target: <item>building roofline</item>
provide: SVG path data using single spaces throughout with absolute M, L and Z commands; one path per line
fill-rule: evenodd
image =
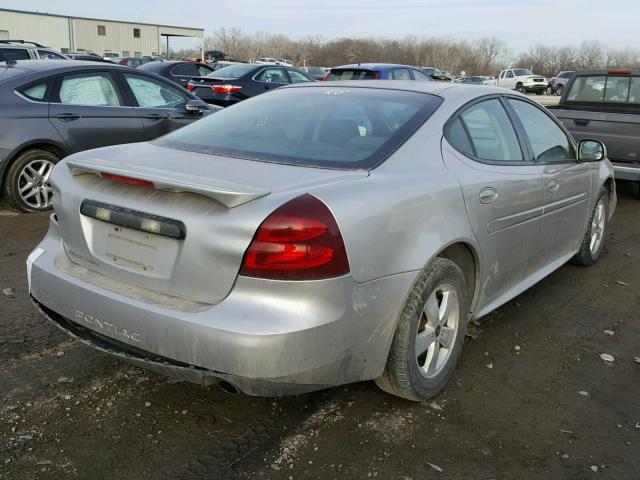
M 159 27 L 171 28 L 200 31 L 204 33 L 205 29 L 201 28 L 169 25 L 141 22 L 135 22 L 124 20 L 118 20 L 101 18 L 85 17 L 69 15 L 55 14 L 43 12 L 38 12 L 14 9 L 0 8 L 0 12 L 6 12 L 27 14 L 53 17 L 71 19 L 98 21 L 129 24 L 134 25 L 141 25 Z

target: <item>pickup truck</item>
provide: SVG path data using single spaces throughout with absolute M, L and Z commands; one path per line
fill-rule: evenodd
M 606 145 L 609 158 L 614 165 L 614 174 L 617 179 L 629 180 L 640 182 L 640 70 L 601 70 L 576 73 L 561 96 L 558 106 L 548 108 L 563 124 L 578 141 L 586 138 L 598 140 Z
M 501 71 L 497 79 L 485 81 L 485 85 L 491 85 L 515 90 L 521 93 L 534 92 L 538 95 L 544 94 L 547 87 L 547 82 L 545 77 L 533 74 L 530 69 L 518 68 L 514 68 Z

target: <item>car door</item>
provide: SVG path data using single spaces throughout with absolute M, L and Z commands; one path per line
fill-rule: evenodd
M 262 70 L 252 78 L 259 84 L 258 90 L 266 91 L 280 87 L 289 84 L 289 80 L 284 68 L 276 67 L 270 67 Z
M 558 259 L 574 253 L 578 250 L 585 231 L 588 213 L 590 209 L 590 194 L 592 186 L 592 164 L 578 162 L 576 152 L 572 140 L 550 115 L 534 104 L 525 100 L 510 98 L 506 100 L 521 123 L 531 153 L 542 175 L 544 190 L 544 205 L 541 233 L 531 271 L 543 268 Z
M 50 121 L 63 138 L 71 152 L 75 152 L 109 145 L 136 142 L 144 140 L 142 124 L 137 112 L 127 103 L 126 98 L 118 87 L 113 74 L 107 70 L 101 71 L 94 70 L 87 72 L 75 72 L 58 76 L 51 100 L 49 112 Z
M 543 202 L 542 177 L 537 165 L 527 157 L 527 152 L 518 137 L 513 124 L 499 97 L 493 97 L 472 103 L 449 120 L 445 129 L 442 151 L 445 164 L 458 178 L 464 195 L 468 217 L 481 249 L 483 284 L 479 301 L 485 304 L 524 279 L 540 233 Z
M 502 81 L 500 86 L 510 89 L 515 89 L 516 85 L 516 78 L 512 70 L 505 71 L 505 75 Z
M 123 88 L 129 92 L 132 97 L 132 102 L 143 124 L 145 140 L 151 140 L 182 127 L 202 117 L 201 114 L 186 111 L 186 103 L 193 99 L 168 82 L 145 75 L 134 73 L 122 73 Z

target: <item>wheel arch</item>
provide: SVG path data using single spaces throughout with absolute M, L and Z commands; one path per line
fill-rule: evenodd
M 466 281 L 470 298 L 470 312 L 474 312 L 479 296 L 480 273 L 478 253 L 472 245 L 466 242 L 458 241 L 447 246 L 438 252 L 435 257 L 445 258 L 455 263 L 461 269 Z
M 21 155 L 29 150 L 38 149 L 47 151 L 57 156 L 61 159 L 68 155 L 67 151 L 63 146 L 51 141 L 43 141 L 35 140 L 22 145 L 14 150 L 9 156 L 7 161 L 0 166 L 0 185 L 4 185 L 5 174 L 13 162 Z

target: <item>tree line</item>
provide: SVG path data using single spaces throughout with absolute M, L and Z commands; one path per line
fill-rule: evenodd
M 434 66 L 458 75 L 463 71 L 468 75 L 486 75 L 495 76 L 502 69 L 513 66 L 531 68 L 534 73 L 550 77 L 563 70 L 586 70 L 602 68 L 631 68 L 640 66 L 640 52 L 631 48 L 619 49 L 609 49 L 599 41 L 587 41 L 575 46 L 560 46 L 536 45 L 523 52 L 515 53 L 504 40 L 494 37 L 485 37 L 474 41 L 410 36 L 401 39 L 367 38 L 342 38 L 326 40 L 321 35 L 311 35 L 299 40 L 292 39 L 285 35 L 264 32 L 246 33 L 237 27 L 220 27 L 204 39 L 205 50 L 221 50 L 231 59 L 250 62 L 262 57 L 286 58 L 292 60 L 296 66 L 320 66 L 325 67 L 353 63 L 379 62 L 409 64 L 419 66 Z M 178 53 L 197 56 L 197 52 L 182 51 Z

